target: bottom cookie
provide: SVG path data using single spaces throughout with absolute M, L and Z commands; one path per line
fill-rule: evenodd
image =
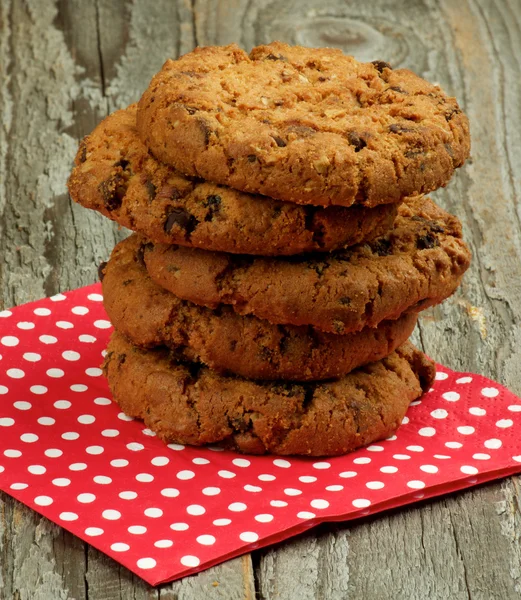
M 194 445 L 219 444 L 244 453 L 257 454 L 270 453 L 284 455 L 330 456 L 343 454 L 392 435 L 399 426 L 411 401 L 417 399 L 433 382 L 435 371 L 434 363 L 408 341 L 386 358 L 356 370 L 339 380 L 313 383 L 259 382 L 232 376 L 224 376 L 196 363 L 182 364 L 174 360 L 169 350 L 142 350 L 133 346 L 120 334 L 114 333 L 109 343 L 104 368 L 114 399 L 126 414 L 139 418 L 164 441 Z

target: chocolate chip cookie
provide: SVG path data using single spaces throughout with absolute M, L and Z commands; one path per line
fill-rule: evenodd
M 415 198 L 401 205 L 393 230 L 371 242 L 326 255 L 303 255 L 292 257 L 267 258 L 232 255 L 171 246 L 147 246 L 144 257 L 148 273 L 157 284 L 171 291 L 179 297 L 215 309 L 222 305 L 231 305 L 240 315 L 252 314 L 276 324 L 310 325 L 323 331 L 342 334 L 376 326 L 384 319 L 395 319 L 407 310 L 418 311 L 442 301 L 454 292 L 470 263 L 470 252 L 461 238 L 461 226 L 459 220 L 438 207 L 429 199 Z
M 338 381 L 318 383 L 258 382 L 231 376 L 225 376 L 197 363 L 181 363 L 167 350 L 142 350 L 133 346 L 120 334 L 114 333 L 109 344 L 104 369 L 114 399 L 126 414 L 139 418 L 165 442 L 199 445 L 218 443 L 226 447 L 250 454 L 272 453 L 282 455 L 334 456 L 346 453 L 391 435 L 397 430 L 411 401 L 417 399 L 433 383 L 435 365 L 410 343 L 406 343 L 381 361 L 372 363 L 351 373 Z
M 310 206 L 300 206 L 238 191 L 227 187 L 185 177 L 152 157 L 136 133 L 136 104 L 108 116 L 80 145 L 68 186 L 71 197 L 86 208 L 94 209 L 125 227 L 142 233 L 157 243 L 177 244 L 227 252 L 266 255 L 288 255 L 311 251 L 327 251 L 352 245 L 381 235 L 391 226 L 396 215 L 396 204 L 383 205 L 372 209 L 358 206 L 322 208 Z
M 417 317 L 415 313 L 405 315 L 396 321 L 384 322 L 377 328 L 366 328 L 360 332 L 343 336 L 315 331 L 310 327 L 282 326 L 251 316 L 240 316 L 230 307 L 222 307 L 215 311 L 181 300 L 152 281 L 141 261 L 141 243 L 138 236 L 133 236 L 117 245 L 110 260 L 103 270 L 103 291 L 105 308 L 116 330 L 128 337 L 135 345 L 147 348 L 166 345 L 173 349 L 179 359 L 203 363 L 219 371 L 226 371 L 256 379 L 319 380 L 342 376 L 361 365 L 381 359 L 407 340 L 415 326 Z
M 397 202 L 405 196 L 429 192 L 447 183 L 456 168 L 462 165 L 469 154 L 470 140 L 468 121 L 455 100 L 433 85 L 406 69 L 393 69 L 386 62 L 361 63 L 335 49 L 312 49 L 275 42 L 254 48 L 249 55 L 235 45 L 198 48 L 176 60 L 168 60 L 151 82 L 139 103 L 137 123 L 140 136 L 156 157 L 187 175 L 202 178 L 239 189 L 301 204 L 349 206 L 356 202 L 369 206 Z

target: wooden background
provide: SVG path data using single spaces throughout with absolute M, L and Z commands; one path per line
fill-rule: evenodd
M 0 0 L 0 289 L 6 307 L 93 282 L 97 267 L 123 235 L 108 220 L 70 203 L 65 185 L 78 140 L 111 111 L 136 101 L 164 60 L 202 45 L 236 42 L 246 48 L 275 39 L 307 45 L 335 45 L 363 60 L 381 59 L 412 69 L 456 95 L 470 117 L 473 138 L 472 160 L 458 172 L 449 187 L 434 194 L 437 201 L 461 218 L 475 258 L 459 292 L 443 305 L 425 313 L 414 338 L 429 354 L 452 368 L 479 372 L 496 379 L 521 395 L 521 58 L 521 0 L 220 0 L 136 0 L 129 2 L 102 0 Z M 521 551 L 520 478 L 511 479 L 353 525 L 322 527 L 288 543 L 239 558 L 182 581 L 154 590 L 100 553 L 5 495 L 0 498 L 0 598 L 10 599 L 227 599 L 428 599 L 504 600 L 521 597 Z

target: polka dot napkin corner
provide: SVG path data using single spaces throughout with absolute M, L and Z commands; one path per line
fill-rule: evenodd
M 123 414 L 112 400 L 100 368 L 111 327 L 102 305 L 99 284 L 0 312 L 0 488 L 115 559 L 153 585 L 191 574 L 232 557 L 287 538 L 321 522 L 352 519 L 457 490 L 521 471 L 521 400 L 500 385 L 477 375 L 456 373 L 440 366 L 433 389 L 411 406 L 396 436 L 346 456 L 325 460 L 240 455 L 217 448 L 197 448 L 163 444 L 143 424 Z

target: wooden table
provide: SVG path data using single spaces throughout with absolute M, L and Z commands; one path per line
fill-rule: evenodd
M 0 283 L 6 307 L 95 281 L 97 267 L 124 233 L 107 220 L 69 202 L 65 184 L 78 141 L 111 111 L 136 101 L 164 60 L 202 45 L 236 42 L 246 48 L 275 39 L 315 46 L 335 45 L 363 60 L 384 59 L 396 66 L 410 67 L 458 97 L 470 118 L 473 137 L 472 160 L 456 174 L 449 187 L 434 194 L 437 201 L 463 220 L 466 238 L 474 253 L 473 265 L 458 293 L 440 307 L 424 312 L 415 339 L 433 357 L 455 369 L 482 372 L 521 393 L 521 67 L 521 0 L 348 0 L 167 0 L 120 2 L 105 0 L 0 0 L 0 100 L 2 123 L 0 134 Z M 293 541 L 237 559 L 155 590 L 102 554 L 5 495 L 1 496 L 0 543 L 0 599 L 61 599 L 278 599 L 508 599 L 521 597 L 521 549 L 520 478 L 514 478 L 354 524 L 320 527 Z

